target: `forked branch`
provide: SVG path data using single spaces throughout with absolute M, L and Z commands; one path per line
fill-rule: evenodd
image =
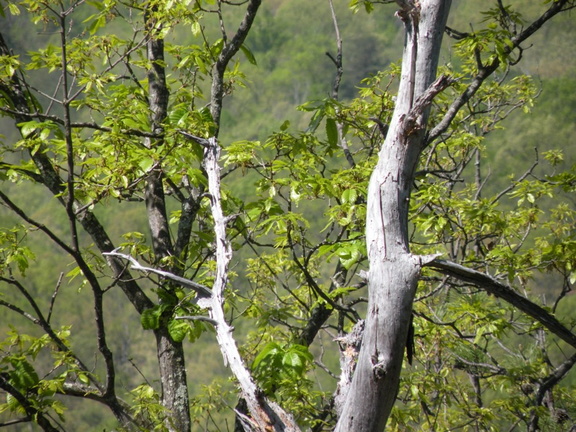
M 134 270 L 156 274 L 194 290 L 203 298 L 202 306 L 208 310 L 210 317 L 187 316 L 177 317 L 179 319 L 199 319 L 210 322 L 216 328 L 216 335 L 225 364 L 229 367 L 238 381 L 243 398 L 246 402 L 251 418 L 245 416 L 241 418 L 249 430 L 260 431 L 273 431 L 296 432 L 300 430 L 291 416 L 284 411 L 280 406 L 266 399 L 262 392 L 255 383 L 241 356 L 232 334 L 234 329 L 227 323 L 224 312 L 224 292 L 228 284 L 228 268 L 232 254 L 232 249 L 226 235 L 226 228 L 229 218 L 225 216 L 221 205 L 220 182 L 221 175 L 219 163 L 220 153 L 220 147 L 216 138 L 205 139 L 204 159 L 203 164 L 208 180 L 208 195 L 214 223 L 216 254 L 216 275 L 211 289 L 205 286 L 163 270 L 143 266 L 134 258 L 115 250 L 103 255 L 119 257 L 130 261 Z

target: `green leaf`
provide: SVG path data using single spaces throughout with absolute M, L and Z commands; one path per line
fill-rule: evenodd
M 359 261 L 362 255 L 362 248 L 361 244 L 357 242 L 353 242 L 345 245 L 338 250 L 337 253 L 344 268 L 348 270 L 355 264 Z
M 335 120 L 331 118 L 327 118 L 326 121 L 326 131 L 328 142 L 331 146 L 335 147 L 338 143 L 338 132 L 336 122 Z
M 39 123 L 35 121 L 31 121 L 27 122 L 19 123 L 18 125 L 20 128 L 21 133 L 24 138 L 28 138 L 31 134 L 35 132 L 39 125 Z
M 200 321 L 194 321 L 192 322 L 188 322 L 188 328 L 187 332 L 188 340 L 191 342 L 195 342 L 202 334 L 206 329 L 205 325 Z
M 192 35 L 197 36 L 201 33 L 202 29 L 201 25 L 199 21 L 194 21 L 191 26 L 191 31 Z
M 25 391 L 33 387 L 38 384 L 39 378 L 36 372 L 31 364 L 24 357 L 20 357 L 10 359 L 11 364 L 14 369 L 9 373 L 11 379 L 14 386 L 19 389 L 25 390 Z
M 177 106 L 172 110 L 171 110 L 168 116 L 171 124 L 178 127 L 182 127 L 185 126 L 185 122 L 189 115 L 189 108 L 185 104 L 181 104 Z
M 169 322 L 168 326 L 168 330 L 171 337 L 175 342 L 182 342 L 185 338 L 189 329 L 189 324 L 184 320 L 178 320 L 174 319 Z
M 87 385 L 90 383 L 90 380 L 88 376 L 84 373 L 78 373 L 78 379 L 83 383 Z
M 306 370 L 306 365 L 313 360 L 313 356 L 309 351 L 307 347 L 299 344 L 292 344 L 289 348 L 284 355 L 282 361 L 283 365 L 289 367 L 298 375 L 302 375 Z
M 105 7 L 103 3 L 104 2 L 92 0 L 88 0 L 87 3 L 88 4 L 93 7 L 94 7 L 100 11 L 102 11 L 106 8 Z
M 9 4 L 8 2 L 8 6 L 11 14 L 15 16 L 18 15 L 20 15 L 20 10 L 16 4 L 10 2 Z M 4 15 L 5 14 L 1 15 L 4 16 Z
M 66 274 L 66 277 L 70 278 L 72 280 L 76 277 L 83 274 L 81 268 L 78 266 L 76 266 Z
M 148 172 L 156 162 L 152 157 L 142 157 L 139 162 L 139 166 L 142 170 L 144 172 Z
M 282 360 L 282 364 L 291 368 L 295 370 L 299 374 L 304 370 L 304 364 L 298 352 L 290 351 L 285 353 Z
M 282 350 L 280 345 L 275 342 L 269 342 L 263 349 L 254 359 L 252 365 L 252 369 L 255 370 L 268 364 L 270 364 L 270 360 L 272 359 Z
M 100 14 L 97 18 L 93 20 L 88 29 L 90 34 L 93 35 L 100 29 L 104 27 L 106 24 L 106 19 L 105 15 Z
M 158 305 L 154 307 L 143 311 L 141 317 L 141 324 L 144 330 L 154 330 L 159 328 L 160 324 L 160 318 L 163 312 L 167 309 L 167 305 Z
M 343 191 L 341 199 L 343 204 L 355 204 L 357 200 L 358 196 L 358 192 L 357 189 L 351 188 L 350 188 Z
M 318 248 L 318 257 L 320 257 L 328 253 L 332 253 L 335 247 L 335 245 L 331 244 L 325 244 L 327 245 L 323 245 Z
M 257 62 L 255 56 L 244 44 L 240 46 L 240 48 L 246 57 L 249 62 L 254 65 L 257 65 Z
M 310 121 L 307 131 L 312 133 L 316 131 L 325 114 L 324 108 L 322 107 L 317 110 L 313 115 Z

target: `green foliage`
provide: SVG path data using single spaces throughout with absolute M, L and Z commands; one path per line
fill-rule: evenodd
M 9 412 L 13 414 L 26 415 L 28 410 L 20 404 L 20 399 L 25 399 L 34 410 L 56 414 L 63 421 L 66 406 L 54 396 L 63 390 L 63 386 L 66 379 L 75 379 L 88 384 L 89 378 L 86 373 L 79 370 L 72 357 L 66 352 L 58 350 L 54 341 L 47 335 L 36 337 L 19 332 L 13 328 L 8 334 L 5 340 L 1 341 L 0 348 L 2 355 L 0 359 L 0 371 L 10 384 L 18 393 L 7 393 L 5 403 L 0 404 L 0 412 Z M 63 329 L 54 335 L 62 341 L 69 335 L 69 329 Z M 52 357 L 52 366 L 46 361 L 46 357 Z M 43 371 L 41 375 L 38 371 Z
M 252 368 L 255 378 L 265 393 L 272 396 L 284 405 L 291 407 L 292 411 L 297 417 L 300 423 L 311 425 L 315 423 L 316 410 L 314 406 L 319 395 L 312 390 L 312 382 L 308 379 L 306 374 L 312 367 L 314 358 L 306 346 L 295 344 L 281 344 L 274 342 L 268 342 L 253 361 Z
M 268 393 L 272 393 L 279 388 L 286 386 L 293 388 L 304 386 L 305 381 L 305 373 L 311 364 L 313 357 L 305 346 L 296 344 L 288 346 L 283 346 L 274 342 L 269 342 L 255 358 L 252 364 L 256 379 L 260 382 L 263 390 Z
M 26 235 L 26 231 L 25 227 L 22 226 L 0 231 L 0 275 L 11 274 L 14 265 L 22 276 L 26 276 L 26 271 L 30 265 L 30 261 L 35 260 L 35 254 L 25 242 Z
M 214 413 L 220 412 L 228 409 L 230 405 L 236 398 L 235 391 L 231 389 L 229 385 L 222 380 L 217 378 L 209 385 L 204 385 L 199 393 L 191 399 L 191 410 L 194 424 L 198 427 L 208 430 L 221 428 L 225 427 L 226 423 L 220 420 Z
M 333 47 L 333 22 L 319 18 L 325 11 L 313 1 L 271 1 L 224 76 L 225 107 L 220 124 L 214 124 L 209 97 L 214 63 L 242 17 L 224 1 L 152 1 L 143 6 L 106 0 L 67 5 L 28 0 L 20 3 L 3 2 L 2 13 L 24 16 L 44 32 L 61 29 L 59 7 L 67 8 L 65 40 L 49 39 L 16 54 L 0 56 L 0 89 L 10 88 L 14 75 L 32 81 L 25 102 L 32 112 L 23 122 L 8 91 L 0 92 L 1 114 L 13 119 L 19 138 L 2 137 L 0 176 L 7 192 L 31 219 L 25 225 L 3 224 L 0 234 L 0 304 L 14 326 L 1 346 L 0 372 L 37 411 L 64 416 L 65 383 L 96 397 L 108 375 L 101 359 L 87 367 L 78 359 L 107 358 L 99 323 L 115 330 L 105 332 L 117 363 L 119 397 L 128 401 L 141 430 L 166 430 L 170 416 L 157 389 L 153 331 L 166 330 L 173 341 L 182 342 L 189 362 L 190 387 L 195 389 L 190 406 L 195 427 L 223 430 L 238 399 L 233 382 L 213 378 L 214 357 L 206 358 L 210 325 L 194 317 L 205 314 L 194 293 L 147 274 L 130 275 L 151 303 L 130 314 L 119 285 L 127 280 L 108 269 L 98 247 L 105 241 L 83 232 L 88 215 L 102 222 L 112 244 L 146 265 L 166 269 L 210 287 L 215 279 L 214 233 L 201 144 L 184 138 L 180 131 L 208 139 L 219 129 L 223 152 L 223 203 L 234 253 L 224 304 L 244 356 L 263 392 L 293 413 L 303 426 L 334 427 L 329 401 L 338 375 L 336 338 L 362 315 L 366 296 L 362 271 L 366 269 L 365 225 L 368 181 L 384 139 L 380 126 L 390 124 L 400 66 L 384 66 L 399 57 L 395 21 L 380 19 L 380 1 L 350 1 L 349 8 L 374 13 L 356 18 L 336 3 L 343 34 L 355 44 L 344 51 L 346 72 L 339 99 L 330 96 L 334 70 L 324 53 Z M 540 297 L 553 298 L 542 305 L 571 325 L 570 293 L 576 280 L 575 167 L 567 165 L 575 154 L 566 146 L 575 131 L 538 112 L 540 104 L 570 122 L 576 105 L 556 106 L 556 95 L 574 95 L 574 82 L 542 83 L 543 94 L 538 101 L 539 83 L 529 77 L 508 72 L 519 57 L 512 49 L 513 29 L 529 22 L 510 6 L 489 9 L 451 48 L 450 64 L 444 69 L 456 82 L 433 101 L 431 130 L 484 65 L 499 61 L 497 77 L 487 81 L 458 113 L 447 131 L 426 148 L 418 166 L 409 208 L 412 252 L 433 253 L 486 273 L 536 301 Z M 573 373 L 550 388 L 551 409 L 535 399 L 540 388 L 569 357 L 565 344 L 510 305 L 475 288 L 426 269 L 422 276 L 414 309 L 416 353 L 414 366 L 406 367 L 390 430 L 504 430 L 538 416 L 541 428 L 559 429 L 555 416 L 561 409 L 575 419 Z M 174 255 L 157 257 L 145 224 L 145 184 L 152 174 L 161 173 L 173 242 L 189 220 L 190 236 Z M 169 94 L 166 118 L 152 129 L 146 41 L 150 37 L 165 39 L 164 66 Z M 53 211 L 33 189 L 48 173 L 38 157 L 47 155 L 60 181 L 50 192 L 59 204 L 73 195 L 76 204 Z M 74 230 L 79 230 L 78 250 L 56 250 L 38 238 L 45 227 L 65 245 L 74 245 Z M 559 142 L 544 138 L 535 163 L 526 133 L 537 135 L 550 128 Z M 7 394 L 0 411 L 12 416 L 25 414 L 13 394 Z M 104 297 L 103 313 L 98 315 L 95 298 Z M 64 70 L 69 83 L 62 97 Z M 226 4 L 218 14 L 206 12 Z M 96 323 L 96 338 L 87 323 Z
M 168 417 L 166 409 L 161 403 L 159 393 L 152 388 L 149 384 L 142 384 L 133 389 L 130 393 L 133 399 L 132 407 L 133 405 L 134 414 L 140 419 L 143 424 L 147 425 L 145 430 L 164 432 L 170 430 L 165 426 L 165 421 Z
M 370 13 L 374 10 L 374 6 L 372 1 L 368 0 L 351 0 L 349 4 L 349 6 L 354 12 L 355 13 L 359 11 L 362 6 L 363 6 L 366 12 Z

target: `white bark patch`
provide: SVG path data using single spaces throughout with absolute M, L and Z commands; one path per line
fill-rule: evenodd
M 285 412 L 281 407 L 268 401 L 257 386 L 239 353 L 236 343 L 233 337 L 233 330 L 226 321 L 223 307 L 224 301 L 224 292 L 228 283 L 228 269 L 232 254 L 232 249 L 226 235 L 226 226 L 229 219 L 224 215 L 221 204 L 219 159 L 220 155 L 220 146 L 215 137 L 208 139 L 208 144 L 205 148 L 203 164 L 207 174 L 211 209 L 214 222 L 217 268 L 209 310 L 211 318 L 216 324 L 216 336 L 226 365 L 229 366 L 240 386 L 242 395 L 247 404 L 255 430 L 272 431 L 299 432 L 299 429 L 290 415 Z

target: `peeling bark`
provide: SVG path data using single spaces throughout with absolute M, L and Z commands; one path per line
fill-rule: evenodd
M 347 396 L 356 366 L 365 328 L 365 324 L 364 320 L 360 320 L 347 335 L 336 339 L 340 346 L 340 368 L 341 372 L 334 398 L 334 405 L 337 416 L 340 416 Z
M 212 290 L 212 296 L 209 308 L 211 318 L 216 324 L 216 337 L 226 365 L 230 368 L 238 382 L 241 390 L 241 395 L 246 404 L 250 417 L 238 413 L 239 419 L 245 430 L 298 432 L 300 430 L 294 421 L 291 415 L 287 414 L 281 407 L 267 399 L 255 383 L 240 354 L 232 333 L 233 329 L 226 321 L 223 308 L 224 302 L 223 294 L 228 282 L 228 268 L 232 255 L 232 250 L 226 235 L 226 226 L 229 220 L 224 214 L 221 206 L 220 183 L 220 169 L 219 164 L 220 148 L 216 138 L 211 138 L 205 148 L 203 164 L 208 178 L 208 184 L 209 196 L 214 224 L 217 266 L 215 280 Z

